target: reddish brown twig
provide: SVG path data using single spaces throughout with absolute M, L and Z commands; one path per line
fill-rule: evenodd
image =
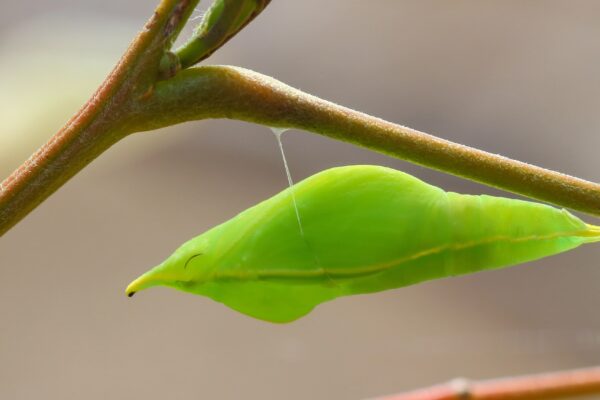
M 597 395 L 600 399 L 600 367 L 551 373 L 480 381 L 471 381 L 463 379 L 454 380 L 449 383 L 411 392 L 378 398 L 377 400 L 517 400 L 564 399 L 587 395 Z
M 359 145 L 412 162 L 566 208 L 600 216 L 600 184 L 587 181 L 455 143 L 349 109 L 304 93 L 266 76 L 241 68 L 216 66 L 179 70 L 178 57 L 169 51 L 170 46 L 199 0 L 161 0 L 156 12 L 135 40 L 117 67 L 98 91 L 79 113 L 45 145 L 10 176 L 0 183 L 0 237 L 96 157 L 128 134 L 176 124 L 187 121 L 211 118 L 228 118 L 258 123 L 273 127 L 302 129 Z M 262 0 L 255 11 L 261 11 L 269 2 Z M 225 42 L 217 41 L 217 46 Z

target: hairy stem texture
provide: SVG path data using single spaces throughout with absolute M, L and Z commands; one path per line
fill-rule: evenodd
M 126 132 L 122 129 L 123 121 L 127 120 L 131 105 L 150 94 L 158 78 L 160 60 L 199 0 L 163 0 L 156 9 L 154 14 L 133 42 L 118 64 L 102 85 L 86 104 L 67 123 L 64 127 L 12 174 L 0 184 L 0 237 L 84 167 L 113 144 L 125 136 Z
M 594 215 L 600 215 L 600 185 L 563 174 L 448 141 L 341 106 L 302 92 L 264 75 L 243 68 L 224 66 L 209 66 L 186 70 L 170 80 L 162 82 L 157 86 L 154 95 L 133 112 L 129 121 L 128 130 L 149 130 L 186 121 L 208 118 L 231 118 L 275 127 L 302 129 L 340 140 L 349 142 L 405 160 L 549 203 Z

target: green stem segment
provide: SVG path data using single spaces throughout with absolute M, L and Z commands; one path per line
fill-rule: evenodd
M 265 9 L 271 0 L 216 0 L 208 10 L 194 34 L 187 43 L 177 50 L 176 53 L 183 69 L 190 67 L 207 58 L 234 36 Z

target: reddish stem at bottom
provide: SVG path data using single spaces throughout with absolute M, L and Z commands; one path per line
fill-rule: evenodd
M 579 396 L 596 394 L 600 396 L 600 367 L 551 373 L 480 381 L 471 381 L 464 379 L 457 379 L 445 384 L 402 394 L 381 397 L 375 400 L 508 400 L 515 399 L 524 400 L 555 399 L 564 399 Z

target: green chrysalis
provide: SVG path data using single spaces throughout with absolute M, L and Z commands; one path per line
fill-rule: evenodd
M 162 285 L 209 297 L 247 315 L 272 322 L 289 322 L 308 314 L 316 305 L 340 296 L 377 292 L 429 280 L 518 264 L 573 249 L 581 244 L 600 240 L 600 228 L 585 223 L 565 210 L 538 203 L 484 195 L 476 196 L 446 192 L 399 171 L 377 166 L 348 166 L 325 170 L 295 185 L 294 190 L 303 230 L 299 228 L 289 189 L 243 212 L 232 219 L 187 242 L 164 262 L 132 282 L 126 290 L 128 295 L 152 286 Z

